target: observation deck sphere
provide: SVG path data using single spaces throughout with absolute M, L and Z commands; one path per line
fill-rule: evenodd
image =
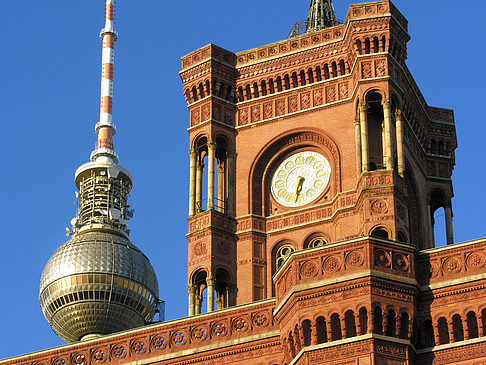
M 55 333 L 68 342 L 76 342 L 86 336 L 103 335 L 142 326 L 153 319 L 158 303 L 158 283 L 154 270 L 146 256 L 126 238 L 108 231 L 95 231 L 78 234 L 56 250 L 45 267 L 41 277 L 39 301 L 44 314 Z

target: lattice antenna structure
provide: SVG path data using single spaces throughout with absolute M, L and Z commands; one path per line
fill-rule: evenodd
M 307 33 L 314 32 L 338 25 L 339 23 L 335 16 L 334 8 L 331 0 L 311 0 L 307 19 L 296 23 L 287 38 L 292 38 Z

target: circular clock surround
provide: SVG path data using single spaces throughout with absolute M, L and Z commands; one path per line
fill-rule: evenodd
M 319 153 L 311 151 L 302 151 L 293 154 L 280 163 L 274 173 L 271 183 L 271 193 L 275 200 L 280 204 L 287 207 L 296 207 L 303 206 L 317 199 L 324 191 L 328 185 L 331 173 L 331 167 L 328 160 L 324 156 Z

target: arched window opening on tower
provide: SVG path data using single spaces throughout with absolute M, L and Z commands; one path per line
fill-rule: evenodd
M 321 235 L 313 235 L 306 239 L 306 240 L 304 244 L 304 248 L 310 248 L 321 247 L 328 243 L 327 242 L 325 238 Z
M 371 236 L 381 238 L 388 239 L 389 237 L 389 235 L 387 231 L 382 227 L 378 227 L 374 229 L 373 229 L 370 234 Z
M 212 141 L 208 141 L 208 138 L 204 136 L 196 140 L 194 147 L 190 152 L 190 171 L 189 216 L 191 217 L 206 210 L 216 210 L 222 213 L 234 216 L 234 185 L 235 163 L 235 154 L 229 151 L 227 139 L 223 136 L 219 135 Z
M 310 346 L 311 344 L 311 331 L 312 333 L 311 326 L 311 321 L 307 319 L 302 322 L 303 339 L 304 341 L 304 346 Z
M 360 331 L 359 335 L 363 335 L 367 333 L 368 331 L 368 312 L 366 308 L 365 307 L 361 307 L 359 310 L 359 325 Z
M 288 244 L 284 244 L 277 249 L 275 255 L 275 272 L 279 269 L 295 250 L 294 246 L 292 244 L 286 243 Z
M 335 313 L 333 315 L 332 313 L 330 320 L 331 340 L 333 341 L 342 339 L 341 325 L 341 321 L 339 315 L 340 314 Z
M 449 331 L 447 322 L 446 318 L 442 317 L 438 319 L 438 335 L 439 343 L 436 345 L 442 344 L 446 344 L 450 342 Z
M 319 344 L 324 343 L 328 341 L 327 335 L 328 331 L 327 330 L 327 326 L 325 318 L 321 316 L 320 316 L 316 318 L 316 322 L 317 342 Z
M 216 302 L 218 310 L 230 307 L 235 305 L 235 291 L 236 285 L 232 284 L 231 281 L 230 274 L 225 269 L 217 268 L 215 274 L 215 285 L 214 285 L 216 293 Z
M 464 339 L 464 334 L 463 323 L 461 318 L 460 315 L 456 314 L 452 317 L 453 336 L 453 340 L 454 342 L 463 341 Z
M 198 270 L 193 276 L 192 282 L 189 286 L 189 315 L 201 314 L 206 312 L 207 304 L 207 274 L 206 270 Z
M 356 326 L 356 320 L 354 312 L 351 310 L 349 310 L 345 312 L 345 328 L 346 338 L 353 337 L 357 335 Z
M 451 201 L 447 199 L 445 194 L 442 190 L 434 189 L 430 194 L 429 203 L 430 227 L 429 226 L 430 236 L 430 241 L 436 248 L 444 245 L 453 243 L 452 214 Z
M 367 115 L 368 139 L 369 161 L 369 170 L 371 171 L 385 168 L 386 164 L 384 160 L 385 153 L 384 152 L 384 142 L 385 138 L 384 127 L 384 119 L 382 101 L 382 96 L 377 92 L 372 92 L 367 95 Z

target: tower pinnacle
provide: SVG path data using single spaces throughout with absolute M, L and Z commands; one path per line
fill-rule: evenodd
M 321 30 L 333 26 L 338 25 L 335 15 L 332 0 L 311 0 L 307 21 L 306 28 L 306 32 L 312 32 Z
M 100 33 L 100 37 L 103 43 L 102 52 L 102 66 L 101 85 L 100 108 L 100 119 L 95 128 L 98 138 L 95 151 L 91 153 L 91 160 L 95 161 L 101 158 L 116 163 L 118 158 L 114 151 L 113 140 L 113 136 L 116 132 L 116 128 L 112 120 L 113 88 L 114 60 L 114 46 L 118 36 L 117 32 L 114 29 L 114 12 L 115 0 L 106 0 L 106 11 L 105 26 Z
M 311 0 L 307 19 L 296 23 L 289 34 L 289 38 L 295 37 L 307 33 L 319 31 L 339 24 L 335 16 L 332 0 Z

